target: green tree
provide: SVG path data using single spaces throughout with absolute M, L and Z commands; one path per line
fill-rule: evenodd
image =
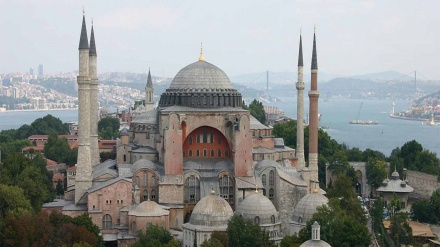
M 433 222 L 439 223 L 440 221 L 440 189 L 436 189 L 438 190 L 434 191 L 432 195 L 431 194 L 430 203 L 433 217 Z
M 362 223 L 366 223 L 366 219 L 364 215 L 364 211 L 361 206 L 359 201 L 357 198 L 353 184 L 351 178 L 344 174 L 337 175 L 337 180 L 333 184 L 333 188 L 329 189 L 327 195 L 329 199 L 335 199 L 338 203 L 339 207 L 344 209 L 347 213 L 349 215 L 358 221 Z
M 374 201 L 373 205 L 370 210 L 370 214 L 372 219 L 373 228 L 375 232 L 378 232 L 381 226 L 383 226 L 383 210 L 384 204 L 382 199 L 380 198 L 379 198 Z
M 45 162 L 42 162 L 42 158 L 38 156 L 34 159 L 30 160 L 19 153 L 16 153 L 9 156 L 0 166 L 0 183 L 19 187 L 23 189 L 25 197 L 30 201 L 33 209 L 36 213 L 40 210 L 43 203 L 51 201 L 54 199 L 54 189 L 47 171 L 45 167 Z
M 373 158 L 372 158 L 367 161 L 366 166 L 366 175 L 368 182 L 372 187 L 377 189 L 377 188 L 381 186 L 382 181 L 387 177 L 387 166 L 385 162 L 385 161 L 379 159 Z
M 48 140 L 46 144 L 45 142 L 44 149 L 44 153 L 46 158 L 56 161 L 58 163 L 65 163 L 66 158 L 69 154 L 70 150 L 70 147 L 66 138 L 58 138 L 58 135 L 54 132 L 53 132 L 48 136 Z
M 34 134 L 44 135 L 48 135 L 52 133 L 53 132 L 60 135 L 65 134 L 69 134 L 69 130 L 67 126 L 63 124 L 61 120 L 49 114 L 50 115 L 44 116 L 46 117 L 36 119 L 31 125 L 33 129 L 31 133 Z M 27 138 L 28 136 L 24 137 Z
M 229 240 L 228 236 L 226 232 L 214 231 L 211 235 L 211 239 L 215 239 L 219 240 L 222 245 L 222 246 L 226 247 L 229 246 Z
M 248 220 L 244 220 L 242 217 L 234 216 L 228 222 L 227 232 L 229 240 L 229 247 L 265 247 L 274 246 L 273 242 L 269 240 L 268 232 L 266 232 L 260 228 L 261 227 Z
M 110 117 L 106 117 L 98 121 L 98 133 L 100 138 L 103 139 L 107 139 L 112 140 L 117 138 L 118 136 L 119 129 L 120 125 L 119 119 L 117 118 Z
M 369 246 L 371 241 L 368 229 L 364 223 L 359 221 L 348 213 L 348 210 L 341 208 L 337 198 L 331 198 L 328 206 L 318 207 L 318 212 L 314 214 L 311 220 L 307 222 L 306 227 L 300 231 L 300 236 L 303 242 L 311 238 L 311 225 L 316 221 L 321 225 L 321 239 L 327 242 L 332 246 L 340 246 L 344 247 L 357 246 Z
M 283 138 L 284 140 L 285 145 L 290 147 L 292 148 L 296 148 L 297 128 L 296 129 L 297 121 L 295 120 L 291 120 L 285 123 L 279 123 L 274 125 L 273 127 L 272 134 L 276 137 Z
M 389 230 L 390 236 L 393 240 L 396 245 L 396 246 L 400 246 L 404 244 L 408 245 L 413 243 L 413 239 L 412 230 L 407 221 L 407 218 L 405 214 L 397 214 L 393 216 L 391 216 L 390 228 Z
M 137 240 L 133 246 L 134 247 L 161 247 L 169 243 L 173 239 L 170 233 L 163 228 L 156 225 L 147 225 L 147 227 L 145 231 L 141 230 L 137 232 Z
M 25 197 L 23 189 L 19 187 L 15 186 L 11 186 L 3 184 L 0 184 L 0 219 L 4 217 L 9 213 L 13 213 L 14 215 L 18 215 L 32 211 L 32 207 L 29 200 Z
M 304 241 L 299 237 L 295 235 L 290 235 L 292 236 L 287 235 L 281 240 L 280 245 L 280 247 L 299 247 Z
M 201 247 L 224 247 L 224 246 L 220 241 L 220 240 L 214 238 L 210 238 L 212 239 L 206 240 L 201 244 Z
M 255 99 L 249 104 L 249 105 L 248 109 L 250 110 L 250 114 L 263 124 L 267 123 L 266 122 L 266 117 L 263 104 L 259 101 Z M 245 109 L 248 107 L 244 106 Z
M 437 223 L 435 222 L 436 214 L 432 213 L 431 204 L 429 199 L 422 199 L 422 200 L 415 201 L 411 207 L 411 213 L 413 220 L 426 223 Z

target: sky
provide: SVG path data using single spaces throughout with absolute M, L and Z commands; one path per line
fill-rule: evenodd
M 314 27 L 316 26 L 318 65 L 320 72 L 336 75 L 358 75 L 393 70 L 406 74 L 416 71 L 421 79 L 440 80 L 440 0 L 415 1 L 405 0 L 370 1 L 364 0 L 230 0 L 215 1 L 197 0 L 144 1 L 80 0 L 76 1 L 60 0 L 24 0 L 18 1 L 0 0 L 0 73 L 19 72 L 28 72 L 31 67 L 37 72 L 38 64 L 43 64 L 45 73 L 69 72 L 78 69 L 78 47 L 84 6 L 89 36 L 93 18 L 98 58 L 98 72 L 128 72 L 145 73 L 150 68 L 153 75 L 172 77 L 183 67 L 198 60 L 202 41 L 205 60 L 218 66 L 230 76 L 267 71 L 280 72 L 287 71 L 296 72 L 297 66 L 299 35 L 302 31 L 305 72 L 310 68 Z

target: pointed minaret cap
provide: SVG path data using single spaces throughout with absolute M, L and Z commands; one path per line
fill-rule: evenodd
M 93 21 L 92 22 L 91 34 L 90 45 L 89 56 L 97 56 L 96 49 L 94 34 Z
M 312 69 L 318 69 L 317 59 L 316 42 L 316 35 L 314 31 L 313 47 L 312 58 L 311 70 Z M 315 29 L 316 31 L 316 26 Z
M 88 40 L 86 27 L 85 16 L 83 13 L 83 17 L 81 33 L 79 45 L 79 49 L 89 49 L 89 45 Z
M 303 59 L 302 44 L 302 35 L 300 30 L 300 39 L 299 50 L 298 63 L 298 67 L 301 67 L 299 66 L 303 67 Z
M 151 76 L 150 69 L 149 70 L 147 80 L 147 86 L 146 84 L 147 88 L 152 88 L 153 87 L 152 80 Z
M 203 50 L 202 43 L 201 44 L 200 52 L 199 61 L 204 61 L 205 59 L 203 54 Z

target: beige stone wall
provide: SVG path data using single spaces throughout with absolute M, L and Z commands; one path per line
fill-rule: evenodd
M 281 226 L 281 231 L 285 234 L 289 234 L 288 227 L 290 218 L 298 201 L 307 193 L 306 188 L 301 189 L 276 176 L 277 182 L 278 187 L 276 191 L 276 202 L 274 203 L 276 207 L 279 212 L 280 219 L 282 223 Z
M 440 184 L 438 180 L 437 176 L 421 172 L 409 170 L 407 172 L 407 178 L 409 182 L 409 185 L 414 188 L 414 189 L 413 193 L 409 196 L 413 197 L 420 198 L 430 198 L 432 194 L 435 190 L 440 189 Z
M 183 195 L 184 189 L 183 185 L 160 184 L 159 187 L 159 192 L 160 196 L 159 199 L 159 203 L 182 204 L 184 200 Z

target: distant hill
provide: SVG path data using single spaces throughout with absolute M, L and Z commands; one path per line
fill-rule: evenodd
M 349 78 L 363 79 L 366 80 L 381 81 L 385 82 L 386 81 L 414 81 L 414 76 L 412 75 L 405 75 L 399 72 L 395 71 L 385 71 L 383 72 L 373 73 L 361 75 L 353 76 L 349 76 Z

